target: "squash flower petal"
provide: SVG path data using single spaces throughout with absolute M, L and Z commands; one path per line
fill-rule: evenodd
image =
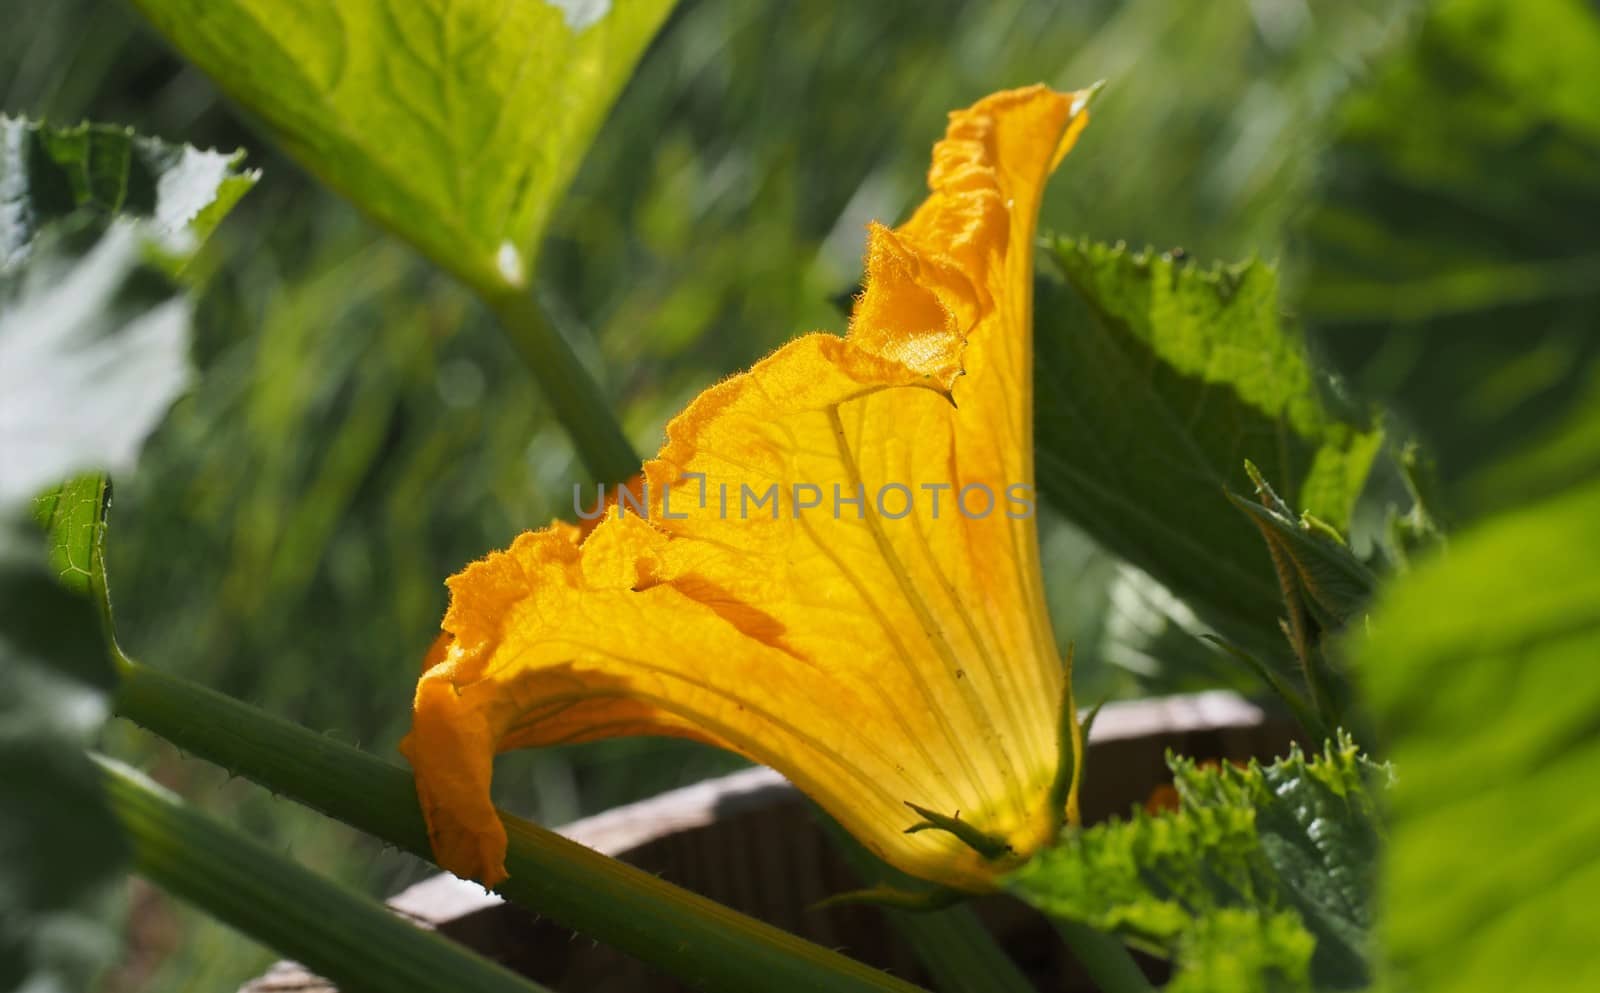
M 1037 86 L 994 94 L 953 114 L 933 153 L 928 198 L 900 228 L 870 227 L 865 282 L 845 336 L 810 333 L 700 395 L 667 428 L 667 443 L 631 488 L 591 529 L 560 523 L 525 535 L 450 579 L 451 603 L 415 694 L 413 728 L 404 743 L 439 864 L 491 886 L 503 878 L 506 837 L 489 798 L 493 756 L 506 750 L 631 735 L 670 735 L 712 743 L 780 771 L 879 856 L 909 874 L 969 893 L 993 889 L 995 877 L 1048 842 L 1073 812 L 1077 794 L 1054 788 L 1064 740 L 1079 744 L 1068 679 L 1046 613 L 1033 504 L 1032 296 L 1034 227 L 1044 182 L 1087 122 L 1086 96 Z M 1001 845 L 985 854 L 950 830 L 924 830 L 909 804 L 952 819 Z

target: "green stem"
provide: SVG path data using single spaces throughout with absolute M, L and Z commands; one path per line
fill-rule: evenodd
M 381 905 L 311 872 L 231 829 L 200 814 L 177 798 L 121 764 L 96 756 L 110 803 L 132 845 L 136 870 L 145 878 L 351 991 L 369 990 L 387 993 L 549 993 L 546 989 L 434 933 L 410 925 Z
M 560 333 L 551 325 L 534 298 L 526 290 L 510 288 L 479 288 L 480 295 L 497 316 L 500 323 L 532 373 L 548 403 L 568 433 L 581 460 L 597 483 L 623 483 L 639 472 L 641 463 L 603 392 Z
M 1000 946 L 970 907 L 961 905 L 938 910 L 920 912 L 889 909 L 885 911 L 895 929 L 910 946 L 928 971 L 938 989 L 947 993 L 1034 993 L 1034 988 Z
M 852 993 L 915 993 L 916 987 L 680 888 L 531 823 L 501 813 L 510 839 L 506 865 L 511 877 L 497 888 L 502 895 L 580 932 L 629 953 L 703 991 L 738 993 L 755 989 L 797 993 L 824 990 Z M 431 850 L 411 775 L 402 768 L 183 679 L 119 658 L 121 681 L 115 701 L 116 711 L 187 751 L 421 857 L 431 860 Z
M 1116 938 L 1081 923 L 1058 918 L 1053 920 L 1057 929 L 1082 967 L 1102 993 L 1153 993 L 1155 988 L 1144 975 L 1123 943 Z
M 970 907 L 961 905 L 917 911 L 884 908 L 891 924 L 933 977 L 936 987 L 944 993 L 1034 993 L 1034 988 Z M 863 883 L 901 889 L 911 893 L 926 885 L 883 863 L 823 811 L 813 812 L 837 851 Z
M 1316 740 L 1321 741 L 1331 736 L 1321 717 L 1316 711 L 1312 710 L 1298 692 L 1280 675 L 1268 665 L 1239 647 L 1218 636 L 1202 635 L 1202 639 L 1231 657 L 1243 663 L 1289 707 L 1297 723 Z

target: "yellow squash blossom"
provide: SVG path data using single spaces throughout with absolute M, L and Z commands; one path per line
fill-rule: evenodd
M 997 93 L 951 115 L 945 137 L 934 146 L 927 200 L 901 228 L 871 227 L 864 285 L 845 336 L 808 334 L 699 396 L 667 427 L 668 442 L 629 493 L 590 530 L 561 523 L 525 535 L 450 579 L 451 604 L 415 695 L 413 730 L 404 741 L 439 864 L 491 886 L 504 877 L 506 837 L 489 799 L 493 755 L 509 749 L 632 735 L 671 735 L 709 742 L 779 770 L 880 857 L 909 874 L 967 892 L 993 888 L 995 876 L 1048 842 L 1075 807 L 1074 773 L 1057 783 L 1058 764 L 1080 744 L 1067 676 L 1047 617 L 1032 508 L 1032 258 L 1039 199 L 1047 178 L 1087 121 L 1086 93 L 1063 94 L 1041 86 Z

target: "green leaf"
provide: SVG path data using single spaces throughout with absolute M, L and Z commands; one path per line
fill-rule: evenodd
M 105 586 L 101 550 L 104 527 L 104 516 L 109 498 L 109 483 L 104 475 L 93 473 L 74 478 L 36 499 L 34 506 L 35 520 L 46 531 L 48 563 L 58 583 L 80 596 L 93 597 Z
M 1349 694 L 1343 676 L 1329 664 L 1324 649 L 1325 639 L 1343 630 L 1368 605 L 1378 578 L 1352 553 L 1343 537 L 1332 527 L 1308 514 L 1295 515 L 1250 462 L 1245 466 L 1255 486 L 1256 500 L 1246 499 L 1229 492 L 1228 499 L 1255 524 L 1269 552 L 1286 609 L 1282 627 L 1299 666 L 1310 701 L 1309 705 L 1294 688 L 1284 683 L 1276 673 L 1241 650 L 1228 646 L 1261 674 L 1265 681 L 1287 701 L 1305 729 L 1325 738 L 1331 729 L 1347 725 L 1343 715 Z
M 1580 439 L 1563 429 L 1600 407 L 1600 264 L 1592 220 L 1600 209 L 1600 100 L 1600 9 L 1586 0 L 1455 0 L 1434 5 L 1412 41 L 1347 103 L 1325 168 L 1326 190 L 1304 226 L 1309 262 L 1302 307 L 1325 352 L 1362 392 L 1388 403 L 1411 423 L 1436 457 L 1448 516 L 1459 520 L 1551 493 L 1600 469 L 1600 433 Z M 1558 437 L 1570 444 L 1557 452 L 1528 442 Z M 1512 456 L 1525 464 L 1514 470 L 1505 463 Z
M 1350 646 L 1398 775 L 1389 806 L 1390 836 L 1384 866 L 1382 944 L 1392 967 L 1394 988 L 1419 991 L 1578 990 L 1600 988 L 1600 960 L 1595 953 L 1592 903 L 1600 887 L 1600 804 L 1594 795 L 1600 772 L 1600 686 L 1594 674 L 1600 648 L 1600 482 L 1591 480 L 1580 488 L 1489 520 L 1453 538 L 1448 552 L 1420 566 L 1387 591 L 1374 612 L 1369 635 Z
M 336 4 L 297 1 L 288 10 L 280 0 L 134 0 L 135 4 L 178 49 L 270 127 L 290 154 L 376 219 L 475 289 L 500 320 L 591 473 L 600 482 L 622 482 L 637 472 L 640 462 L 603 391 L 527 290 L 535 258 L 550 211 L 564 193 L 606 111 L 673 4 L 671 0 L 344 0 Z
M 1331 625 L 1343 626 L 1367 605 L 1377 581 L 1374 573 L 1353 554 L 1340 535 L 1328 525 L 1308 513 L 1296 516 L 1249 463 L 1246 469 L 1254 476 L 1259 502 L 1230 495 L 1232 502 L 1256 524 L 1271 551 L 1282 585 L 1293 588 L 1308 611 Z
M 105 222 L 117 217 L 134 221 L 143 241 L 167 270 L 177 272 L 240 197 L 253 186 L 259 174 L 239 169 L 243 151 L 226 154 L 172 144 L 118 127 L 88 124 L 62 129 L 20 119 L 0 117 L 0 274 L 25 262 L 39 233 L 53 223 L 78 219 L 86 215 Z
M 180 51 L 214 78 L 225 91 L 267 122 L 293 156 L 376 218 L 479 290 L 523 286 L 551 208 L 569 183 L 597 126 L 671 6 L 671 0 L 456 0 L 348 0 L 335 4 L 301 2 L 286 6 L 278 0 L 135 0 L 135 4 Z
M 1345 736 L 1309 762 L 1297 748 L 1273 765 L 1199 767 L 1185 759 L 1170 759 L 1180 800 L 1179 810 L 1154 816 L 1137 810 L 1130 819 L 1072 833 L 1013 874 L 1005 885 L 1012 893 L 1050 915 L 1085 923 L 1175 960 L 1174 990 L 1355 990 L 1370 981 L 1365 949 L 1371 915 L 1367 874 L 1377 855 L 1378 833 L 1369 781 L 1386 773 L 1362 757 Z
M 255 181 L 255 174 L 239 171 L 238 158 L 143 138 L 123 129 L 89 125 L 63 130 L 9 118 L 0 120 L 0 419 L 0 514 L 85 468 L 119 471 L 130 465 L 144 439 L 189 381 L 190 302 L 171 283 L 223 215 Z
M 1183 260 L 1090 243 L 1057 241 L 1052 253 L 1068 284 L 1041 279 L 1036 306 L 1036 441 L 1039 486 L 1048 500 L 1110 549 L 1158 579 L 1224 634 L 1259 651 L 1282 647 L 1277 622 L 1284 608 L 1267 550 L 1252 524 L 1230 504 L 1225 492 L 1248 486 L 1243 462 L 1254 460 L 1294 507 L 1343 530 L 1383 439 L 1367 415 L 1344 409 L 1308 362 L 1300 337 L 1280 320 L 1276 273 L 1261 262 L 1205 269 Z

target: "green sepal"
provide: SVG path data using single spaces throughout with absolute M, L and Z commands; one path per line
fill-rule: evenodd
M 1049 793 L 1051 808 L 1058 816 L 1067 814 L 1067 806 L 1073 799 L 1073 786 L 1076 777 L 1081 787 L 1082 770 L 1078 769 L 1077 754 L 1073 741 L 1071 721 L 1075 718 L 1075 702 L 1069 686 L 1064 691 L 1058 745 L 1058 767 Z M 1095 705 L 1079 724 L 1078 739 L 1086 745 L 1094 722 L 1105 702 L 1101 701 Z M 1068 822 L 1075 822 L 1078 812 L 1074 810 L 1064 819 Z
M 985 859 L 996 860 L 1014 854 L 1012 847 L 1005 841 L 980 830 L 968 823 L 961 820 L 958 813 L 953 816 L 938 813 L 906 800 L 906 805 L 925 820 L 905 829 L 905 834 L 914 834 L 926 830 L 941 830 L 953 835 Z

